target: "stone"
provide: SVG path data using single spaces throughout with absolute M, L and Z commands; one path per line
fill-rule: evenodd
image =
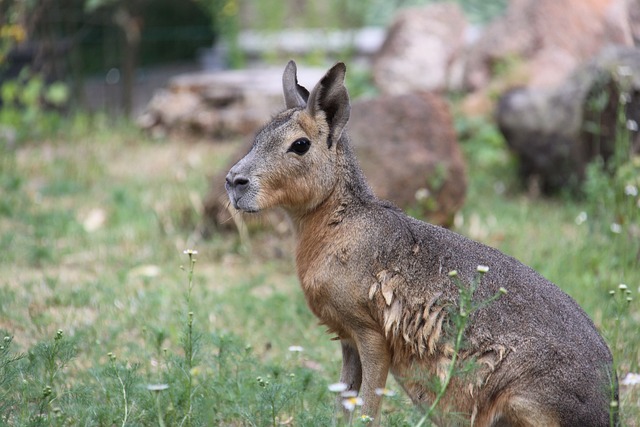
M 492 22 L 476 43 L 470 48 L 466 63 L 465 82 L 467 88 L 473 91 L 485 89 L 496 77 L 509 79 L 508 74 L 517 74 L 517 81 L 510 80 L 511 85 L 521 85 L 531 87 L 554 87 L 566 79 L 578 65 L 594 56 L 603 48 L 611 44 L 633 46 L 632 30 L 629 21 L 629 11 L 626 0 L 513 0 L 508 3 L 507 13 Z
M 545 193 L 551 193 L 563 189 L 577 189 L 584 180 L 587 164 L 600 155 L 606 162 L 616 150 L 616 142 L 622 131 L 631 133 L 631 143 L 636 152 L 640 149 L 640 140 L 637 128 L 640 121 L 640 49 L 620 47 L 611 47 L 605 49 L 596 57 L 580 66 L 570 77 L 553 89 L 519 88 L 506 92 L 499 100 L 496 117 L 498 125 L 510 148 L 518 158 L 521 177 L 527 185 L 534 185 Z M 624 113 L 625 123 L 618 123 L 620 113 Z
M 373 59 L 373 76 L 375 84 L 383 94 L 401 94 L 419 90 L 430 90 L 441 91 L 447 89 L 450 65 L 464 43 L 464 37 L 467 21 L 459 6 L 453 3 L 440 3 L 425 6 L 403 9 L 396 15 L 388 30 L 384 43 Z
M 440 225 L 451 225 L 455 214 L 463 205 L 467 186 L 464 160 L 457 139 L 452 119 L 447 102 L 440 96 L 428 91 L 401 95 L 386 95 L 354 102 L 348 131 L 365 175 L 377 196 L 391 201 L 399 206 Z
M 167 87 L 156 92 L 142 114 L 137 120 L 139 126 L 154 134 L 161 134 L 185 132 L 198 134 L 216 139 L 251 135 L 277 111 L 282 103 L 282 89 L 281 84 L 282 68 L 263 68 L 240 70 L 188 73 L 177 76 L 170 80 Z M 299 79 L 302 83 L 312 84 L 323 76 L 323 70 L 311 68 L 300 68 Z

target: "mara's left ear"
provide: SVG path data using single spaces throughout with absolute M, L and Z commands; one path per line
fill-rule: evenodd
M 330 131 L 328 142 L 329 149 L 334 141 L 339 140 L 350 116 L 350 102 L 348 93 L 344 83 L 346 71 L 345 63 L 339 62 L 330 69 L 310 93 L 307 104 L 307 110 L 313 118 L 320 111 L 324 112 Z
M 309 96 L 309 93 L 306 88 L 298 84 L 297 77 L 297 68 L 295 63 L 292 59 L 287 65 L 283 74 L 283 87 L 286 109 L 297 108 L 304 108 L 307 104 L 307 100 Z

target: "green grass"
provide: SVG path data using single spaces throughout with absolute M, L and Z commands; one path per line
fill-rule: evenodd
M 5 337 L 0 350 L 0 425 L 276 425 L 290 423 L 297 426 L 331 425 L 335 420 L 333 395 L 326 386 L 339 378 L 341 352 L 307 308 L 297 281 L 289 242 L 275 240 L 267 233 L 251 235 L 252 250 L 239 250 L 237 235 L 215 235 L 208 242 L 194 239 L 201 201 L 209 186 L 207 177 L 224 167 L 235 145 L 196 141 L 152 141 L 127 125 L 97 121 L 63 137 L 27 142 L 0 152 L 0 338 Z M 574 297 L 588 312 L 614 348 L 620 376 L 638 371 L 638 336 L 640 268 L 632 255 L 639 244 L 609 230 L 610 219 L 596 212 L 591 200 L 528 198 L 516 185 L 512 161 L 491 129 L 465 137 L 464 149 L 468 159 L 470 184 L 467 202 L 457 220 L 457 231 L 498 248 L 537 269 Z M 414 426 L 421 418 L 392 380 L 388 383 L 398 394 L 384 401 L 383 425 Z M 621 391 L 625 426 L 640 418 L 640 392 L 628 386 Z M 629 304 L 608 294 L 626 282 L 634 300 Z M 189 292 L 191 265 L 184 249 L 197 249 Z M 269 258 L 274 246 L 285 248 L 285 258 Z M 587 222 L 575 223 L 581 212 L 588 212 Z M 304 347 L 302 352 L 288 350 L 292 346 Z M 160 384 L 162 390 L 147 389 Z

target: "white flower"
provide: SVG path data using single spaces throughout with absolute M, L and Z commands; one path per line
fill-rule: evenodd
M 625 65 L 619 65 L 617 68 L 617 72 L 618 76 L 623 77 L 628 77 L 632 75 L 632 72 L 630 67 Z
M 627 373 L 627 374 L 624 379 L 622 379 L 621 383 L 622 385 L 631 386 L 640 385 L 640 374 L 634 373 Z
M 426 188 L 419 188 L 415 193 L 415 198 L 417 201 L 421 201 L 427 199 L 430 195 L 430 193 L 428 189 Z
M 483 273 L 487 273 L 489 271 L 489 267 L 484 265 L 478 265 L 477 268 L 477 272 Z
M 619 97 L 619 100 L 620 104 L 624 105 L 629 103 L 631 100 L 631 98 L 629 94 L 625 92 L 622 92 Z
M 293 345 L 288 347 L 288 351 L 293 352 L 303 352 L 304 350 L 305 349 L 301 346 Z
M 329 391 L 339 393 L 339 392 L 343 392 L 348 389 L 348 385 L 344 383 L 338 382 L 339 383 L 334 383 L 329 385 L 328 387 Z
M 638 189 L 635 185 L 629 184 L 625 186 L 625 195 L 629 196 L 634 197 L 638 195 Z
M 199 251 L 191 249 L 187 249 L 183 251 L 184 254 L 189 255 L 197 255 Z
M 362 406 L 363 402 L 362 398 L 358 397 L 349 397 L 351 398 L 344 399 L 342 402 L 344 408 L 350 412 L 353 412 L 356 406 Z
M 622 230 L 622 226 L 620 224 L 616 223 L 612 223 L 610 227 L 612 233 L 616 234 L 620 234 Z
M 629 119 L 628 121 L 627 119 L 626 125 L 627 129 L 631 131 L 638 131 L 638 123 L 635 121 L 631 119 Z
M 345 398 L 352 398 L 357 397 L 358 393 L 357 391 L 353 390 L 346 390 L 342 392 L 341 391 L 341 396 Z
M 374 419 L 365 414 L 362 414 L 359 419 L 361 423 L 367 424 L 372 422 L 373 420 Z
M 377 388 L 376 387 L 375 392 L 378 396 L 381 396 L 392 397 L 396 395 L 396 392 L 392 390 L 385 388 Z
M 165 390 L 169 388 L 169 385 L 167 384 L 150 384 L 148 385 L 147 386 L 147 390 L 152 391 L 161 391 Z
M 618 288 L 620 289 L 618 290 L 624 291 L 628 289 L 628 286 L 625 284 L 619 284 Z
M 578 214 L 578 215 L 575 219 L 575 223 L 578 225 L 580 225 L 587 221 L 588 217 L 586 212 L 583 211 Z

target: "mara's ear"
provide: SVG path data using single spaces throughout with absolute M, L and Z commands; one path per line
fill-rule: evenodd
M 313 118 L 320 111 L 324 111 L 330 130 L 328 142 L 328 146 L 331 147 L 333 141 L 339 140 L 350 116 L 350 102 L 348 93 L 344 83 L 346 71 L 345 63 L 339 62 L 331 68 L 314 88 L 309 96 L 307 107 L 308 111 Z
M 302 108 L 306 106 L 309 93 L 307 89 L 297 83 L 297 68 L 295 62 L 291 60 L 286 67 L 283 74 L 283 87 L 286 109 L 301 107 Z

